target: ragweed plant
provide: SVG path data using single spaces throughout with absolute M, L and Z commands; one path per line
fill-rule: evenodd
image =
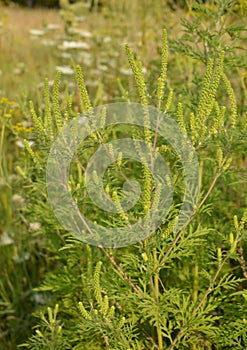
M 25 103 L 20 107 L 6 99 L 0 102 L 2 142 L 0 202 L 0 348 L 12 350 L 21 343 L 32 349 L 168 349 L 246 349 L 246 205 L 246 129 L 246 67 L 244 1 L 186 1 L 189 12 L 168 12 L 163 1 L 111 0 L 104 5 L 102 13 L 88 13 L 87 7 L 80 12 L 88 17 L 84 23 L 77 22 L 77 12 L 72 13 L 75 26 L 71 26 L 68 18 L 66 36 L 49 35 L 34 41 L 28 59 L 12 45 L 12 32 L 1 26 L 3 50 L 8 60 L 8 66 L 2 65 L 1 85 L 9 88 L 8 96 L 16 96 L 15 86 L 29 87 L 34 100 L 28 112 Z M 127 229 L 126 242 L 134 235 L 131 226 L 143 218 L 143 233 L 147 232 L 162 203 L 162 183 L 173 192 L 172 205 L 158 228 L 142 240 L 128 247 L 90 246 L 77 239 L 57 221 L 50 205 L 45 182 L 50 149 L 68 124 L 81 115 L 89 117 L 85 127 L 89 135 L 78 147 L 73 156 L 65 185 L 82 214 L 102 228 L 99 237 L 109 228 Z M 187 137 L 197 153 L 200 165 L 199 192 L 198 202 L 192 203 L 193 194 L 188 202 L 193 211 L 178 232 L 178 217 L 184 197 L 186 174 L 174 144 L 150 128 L 153 122 L 150 104 L 181 127 L 180 138 Z M 112 127 L 107 124 L 108 112 L 106 106 L 99 109 L 102 113 L 98 117 L 95 107 L 104 101 L 142 102 L 143 127 L 124 124 Z M 76 84 L 58 72 L 54 82 L 46 80 L 35 89 L 35 74 L 45 70 L 48 77 L 58 54 L 60 66 L 67 63 L 71 52 L 74 61 L 83 65 L 75 68 Z M 87 174 L 89 161 L 101 146 L 110 161 L 102 179 L 97 169 Z M 164 182 L 156 183 L 148 166 L 148 158 L 155 162 L 157 153 L 161 154 L 170 170 L 160 177 Z M 176 36 L 180 27 L 175 23 L 182 13 L 188 19 L 183 21 L 184 36 L 179 40 L 168 42 L 166 30 L 160 44 L 157 39 L 161 26 L 166 23 L 169 38 Z M 132 148 L 127 157 L 120 147 L 108 142 L 126 138 L 133 138 L 133 149 L 141 161 L 131 158 Z M 68 41 L 77 39 L 82 35 L 86 51 L 68 48 Z M 14 68 L 9 62 L 11 56 L 22 62 L 17 65 L 17 74 L 11 80 L 8 73 Z M 59 197 L 61 212 L 66 215 L 66 197 Z M 121 40 L 129 42 L 125 50 L 118 47 Z M 106 206 L 97 206 L 101 197 L 108 200 Z M 49 38 L 54 40 L 53 47 L 42 44 Z M 93 183 L 93 192 L 89 193 L 87 185 Z M 33 13 L 33 23 L 38 24 L 38 17 Z M 58 185 L 54 190 L 59 194 L 62 189 Z M 25 41 L 25 29 L 19 39 Z M 108 203 L 112 205 L 113 211 L 108 213 Z M 144 142 L 147 147 L 142 149 L 139 142 Z M 55 56 L 48 60 L 48 56 L 52 51 Z M 78 135 L 76 127 L 72 136 Z M 97 164 L 104 163 L 101 157 Z
M 167 88 L 173 85 L 169 78 L 167 34 L 164 30 L 161 51 L 160 73 L 155 87 L 147 85 L 142 72 L 142 64 L 136 60 L 130 47 L 126 45 L 126 53 L 132 70 L 143 111 L 144 123 L 142 128 L 125 125 L 106 127 L 106 116 L 101 109 L 100 126 L 95 132 L 95 117 L 80 66 L 76 67 L 75 74 L 79 92 L 80 111 L 85 113 L 91 122 L 85 125 L 88 135 L 73 155 L 67 187 L 82 214 L 103 227 L 126 227 L 146 214 L 151 207 L 155 211 L 161 203 L 159 186 L 155 184 L 144 158 L 142 163 L 123 157 L 120 150 L 105 144 L 110 140 L 130 135 L 135 140 L 134 147 L 142 160 L 143 151 L 139 146 L 138 140 L 144 141 L 150 154 L 156 149 L 166 160 L 172 174 L 166 178 L 166 184 L 173 189 L 173 204 L 158 228 L 143 240 L 129 247 L 113 249 L 104 247 L 102 243 L 93 248 L 66 232 L 55 219 L 49 205 L 45 187 L 45 169 L 50 147 L 67 122 L 78 116 L 73 95 L 69 96 L 63 105 L 67 106 L 62 110 L 59 95 L 59 72 L 56 77 L 52 93 L 44 83 L 44 109 L 37 113 L 32 103 L 30 105 L 37 139 L 36 146 L 32 149 L 24 142 L 33 165 L 29 180 L 32 209 L 29 215 L 41 218 L 43 232 L 51 236 L 50 250 L 56 255 L 57 271 L 49 273 L 38 291 L 52 297 L 49 307 L 55 308 L 55 313 L 48 309 L 48 321 L 42 309 L 41 322 L 32 338 L 22 345 L 31 349 L 100 349 L 104 347 L 115 349 L 216 349 L 246 348 L 246 257 L 245 250 L 247 213 L 245 204 L 241 198 L 237 204 L 230 199 L 231 191 L 236 191 L 238 175 L 234 164 L 239 136 L 244 137 L 240 128 L 246 128 L 246 120 L 240 120 L 237 102 L 225 67 L 226 53 L 222 47 L 212 57 L 208 57 L 203 77 L 198 83 L 200 94 L 193 89 L 191 101 L 187 96 L 176 96 L 176 89 Z M 151 100 L 162 114 L 163 112 L 180 125 L 181 133 L 188 136 L 197 151 L 200 163 L 199 198 L 197 203 L 192 202 L 193 211 L 177 232 L 176 227 L 185 189 L 183 165 L 171 144 L 156 132 L 149 129 L 152 121 L 147 107 Z M 105 195 L 115 206 L 115 213 L 108 213 L 94 204 L 87 191 L 85 174 L 88 162 L 99 146 L 104 147 L 112 163 L 105 172 L 103 180 Z M 122 187 L 125 180 L 132 177 L 140 182 L 141 196 L 132 209 L 126 211 L 120 203 L 124 195 Z M 217 197 L 219 193 L 224 203 L 228 201 L 228 214 L 219 204 Z M 95 170 L 91 175 L 96 189 L 100 182 L 99 176 Z M 129 102 L 131 97 L 120 83 L 122 96 Z M 227 103 L 223 105 L 222 94 L 226 96 Z M 73 135 L 78 136 L 76 127 Z M 231 188 L 227 187 L 231 178 Z M 61 249 L 55 253 L 55 247 Z

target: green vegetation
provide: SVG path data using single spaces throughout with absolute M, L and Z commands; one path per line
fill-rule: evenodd
M 0 350 L 27 349 L 61 350 L 74 349 L 170 349 L 199 350 L 247 349 L 247 262 L 247 189 L 247 108 L 246 1 L 186 1 L 184 5 L 171 1 L 166 6 L 163 1 L 111 0 L 103 6 L 100 13 L 91 12 L 80 2 L 71 5 L 64 1 L 59 13 L 52 10 L 26 10 L 11 6 L 0 10 L 1 79 L 0 112 Z M 161 205 L 160 190 L 146 164 L 123 156 L 122 151 L 106 146 L 110 156 L 117 155 L 103 176 L 103 189 L 115 206 L 115 213 L 109 213 L 92 201 L 87 191 L 87 183 L 84 170 L 97 149 L 108 142 L 127 137 L 141 141 L 154 148 L 166 161 L 171 173 L 164 180 L 173 190 L 173 202 L 158 228 L 142 241 L 119 248 L 89 245 L 76 238 L 59 223 L 51 207 L 46 186 L 47 161 L 54 141 L 67 124 L 82 114 L 86 112 L 92 123 L 85 126 L 90 134 L 78 147 L 71 163 L 68 185 L 69 192 L 85 217 L 105 228 L 127 227 Z M 178 214 L 182 207 L 186 184 L 184 165 L 175 146 L 156 131 L 151 131 L 147 105 L 154 107 L 178 125 L 195 149 L 200 167 L 198 203 L 187 202 L 193 210 L 180 229 L 176 230 Z M 104 108 L 100 117 L 100 127 L 92 132 L 95 107 L 116 102 L 137 102 L 142 104 L 145 118 L 143 128 L 124 124 L 110 127 L 105 125 Z M 139 200 L 128 210 L 124 210 L 120 201 L 126 197 L 122 187 L 126 179 L 139 181 L 141 193 Z M 95 170 L 92 181 L 98 186 L 99 178 Z M 142 158 L 143 153 L 135 142 L 134 147 Z M 19 30 L 12 24 L 18 21 Z

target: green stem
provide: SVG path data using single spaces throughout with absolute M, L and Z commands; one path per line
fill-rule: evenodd
M 153 251 L 154 267 L 155 274 L 154 277 L 154 292 L 157 305 L 157 316 L 156 314 L 157 320 L 157 329 L 158 345 L 160 350 L 164 349 L 163 348 L 163 341 L 162 334 L 159 317 L 159 311 L 158 307 L 159 301 L 159 276 L 157 268 L 158 267 L 157 260 L 157 252 L 156 247 Z

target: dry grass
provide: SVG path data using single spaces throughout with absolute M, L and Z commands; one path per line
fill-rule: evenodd
M 179 23 L 178 19 L 183 13 L 173 13 L 164 5 L 159 2 L 155 3 L 151 2 L 145 7 L 138 1 L 127 0 L 123 3 L 113 0 L 108 8 L 104 8 L 102 13 L 91 13 L 85 8 L 83 14 L 85 20 L 78 24 L 81 28 L 92 33 L 94 37 L 90 40 L 90 50 L 86 53 L 91 56 L 92 65 L 87 65 L 82 52 L 81 56 L 73 55 L 73 61 L 60 60 L 57 42 L 54 46 L 45 46 L 41 44 L 43 39 L 55 39 L 64 34 L 64 27 L 58 10 L 26 9 L 16 7 L 2 8 L 0 14 L 0 21 L 4 24 L 0 28 L 0 59 L 1 75 L 0 96 L 5 96 L 11 99 L 18 99 L 21 95 L 26 98 L 35 100 L 37 96 L 37 86 L 46 76 L 50 80 L 54 79 L 56 65 L 77 63 L 82 65 L 89 85 L 89 89 L 93 89 L 95 94 L 95 88 L 90 88 L 90 82 L 101 81 L 109 97 L 113 96 L 117 78 L 122 77 L 121 68 L 128 69 L 128 63 L 123 44 L 128 43 L 138 53 L 138 57 L 144 59 L 144 67 L 149 68 L 149 63 L 159 57 L 158 49 L 162 33 L 162 27 L 166 27 L 170 33 L 178 34 Z M 51 23 L 58 24 L 61 28 L 43 36 L 31 37 L 29 33 L 30 29 L 42 29 Z M 108 72 L 98 68 L 104 66 L 108 62 Z
M 0 97 L 5 96 L 11 99 L 18 99 L 21 95 L 35 100 L 37 96 L 37 86 L 46 76 L 50 81 L 54 78 L 57 65 L 70 65 L 74 63 L 82 65 L 90 90 L 93 89 L 92 94 L 96 93 L 95 88 L 90 87 L 98 81 L 102 83 L 102 89 L 106 90 L 108 96 L 114 96 L 114 90 L 117 85 L 116 78 L 122 78 L 121 68 L 128 69 L 128 65 L 123 44 L 128 43 L 138 54 L 138 58 L 142 59 L 145 67 L 152 70 L 152 63 L 159 58 L 159 51 L 162 28 L 167 28 L 169 39 L 179 38 L 182 34 L 179 18 L 184 17 L 190 18 L 190 15 L 182 10 L 172 11 L 163 2 L 146 1 L 146 7 L 142 6 L 142 1 L 127 0 L 123 2 L 111 0 L 101 13 L 89 13 L 87 7 L 81 12 L 85 20 L 78 24 L 79 27 L 92 33 L 94 38 L 88 40 L 90 48 L 87 53 L 73 54 L 73 60 L 67 60 L 61 59 L 58 47 L 59 36 L 64 35 L 64 27 L 58 10 L 36 9 L 26 9 L 15 7 L 4 8 L 0 9 L 0 20 L 3 24 L 0 28 Z M 42 29 L 51 23 L 61 25 L 59 29 L 42 36 L 30 37 L 29 29 Z M 57 41 L 54 45 L 48 46 L 42 45 L 43 38 Z M 184 66 L 178 62 L 178 74 L 185 75 Z M 90 56 L 91 64 L 86 63 L 85 55 Z M 182 60 L 169 53 L 173 60 Z M 129 90 L 133 81 L 129 78 Z M 99 69 L 106 66 L 108 65 L 107 69 Z M 67 77 L 70 82 L 73 80 Z
M 40 38 L 32 39 L 29 33 L 30 28 L 41 29 L 46 25 L 50 23 L 58 24 L 62 26 L 61 20 L 58 12 L 54 10 L 37 9 L 35 10 L 24 9 L 16 7 L 1 9 L 0 20 L 3 24 L 0 33 L 0 56 L 1 78 L 1 83 L 0 87 L 2 96 L 7 96 L 12 99 L 16 99 L 21 94 L 30 96 L 37 86 L 41 78 L 46 76 L 50 77 L 54 76 L 54 49 L 51 47 L 40 46 Z

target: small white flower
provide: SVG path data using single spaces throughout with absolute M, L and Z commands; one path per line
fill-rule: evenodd
M 22 122 L 22 126 L 25 128 L 31 127 L 32 125 L 33 124 L 29 121 L 23 120 Z
M 14 242 L 12 238 L 10 238 L 7 232 L 3 232 L 3 233 L 0 238 L 0 246 L 5 246 L 13 244 Z
M 29 230 L 33 232 L 36 231 L 40 230 L 41 226 L 41 223 L 37 222 L 31 222 L 33 223 L 29 223 Z
M 58 47 L 63 50 L 74 49 L 83 49 L 88 50 L 90 49 L 90 45 L 85 42 L 79 41 L 63 41 L 62 45 Z
M 144 66 L 142 69 L 142 73 L 145 74 L 147 73 L 147 70 Z
M 46 29 L 51 31 L 55 30 L 60 29 L 60 25 L 51 23 L 47 25 Z
M 106 43 L 106 44 L 111 42 L 112 40 L 113 39 L 109 36 L 105 36 L 103 39 L 103 42 Z
M 71 67 L 67 66 L 56 66 L 56 70 L 61 72 L 62 73 L 66 75 L 73 75 L 74 73 L 74 71 Z
M 21 140 L 16 140 L 15 142 L 16 146 L 18 146 L 20 148 L 24 149 L 25 147 L 25 146 Z M 28 141 L 29 146 L 32 147 L 34 145 L 34 141 L 30 141 L 32 140 Z
M 18 263 L 22 263 L 21 262 L 29 260 L 30 256 L 30 253 L 29 252 L 25 252 L 21 257 L 18 253 L 14 256 L 13 255 L 13 260 Z
M 13 71 L 14 74 L 18 75 L 22 74 L 23 70 L 19 68 L 15 68 Z
M 78 28 L 70 28 L 69 31 L 69 33 L 73 34 L 77 34 L 83 38 L 90 38 L 92 37 L 92 33 L 86 30 L 85 30 Z
M 121 73 L 125 75 L 132 75 L 133 74 L 131 69 L 129 68 L 121 68 L 119 69 L 120 73 Z
M 16 146 L 18 146 L 20 148 L 25 148 L 25 147 L 22 141 L 20 140 L 16 140 L 15 142 Z
M 43 30 L 34 29 L 30 29 L 29 31 L 29 35 L 30 34 L 34 36 L 41 36 L 45 34 L 45 31 Z
M 12 201 L 14 205 L 15 204 L 16 207 L 21 207 L 25 206 L 25 200 L 22 196 L 18 194 L 14 194 L 12 197 Z

